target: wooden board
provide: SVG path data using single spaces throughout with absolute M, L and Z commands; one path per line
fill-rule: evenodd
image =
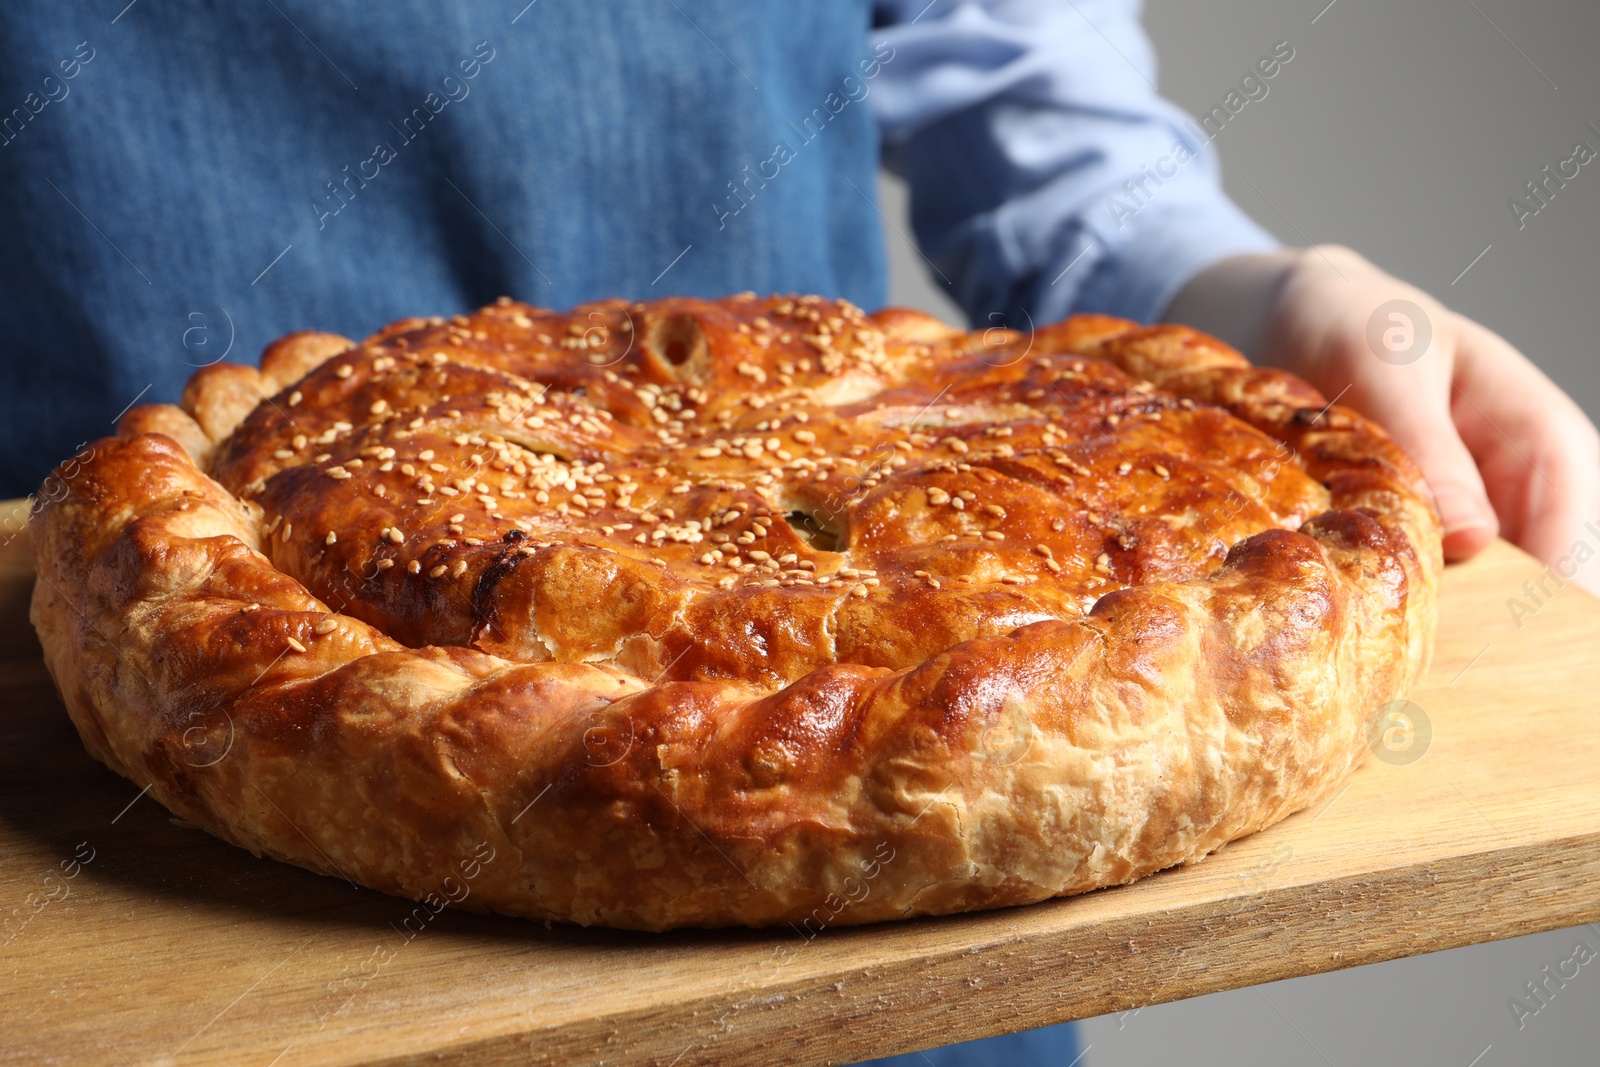
M 114 1064 L 533 1064 L 583 1062 L 660 1064 L 843 1063 L 1237 987 L 1600 919 L 1600 719 L 1593 668 L 1600 659 L 1600 603 L 1549 578 L 1537 606 L 1523 585 L 1544 575 L 1541 566 L 1504 543 L 1445 575 L 1441 631 L 1433 671 L 1412 698 L 1432 725 L 1421 759 L 1370 760 L 1343 791 L 1193 867 L 1166 872 L 1130 887 L 994 913 L 823 932 L 810 942 L 792 930 L 644 935 L 448 913 L 403 926 L 414 905 L 249 855 L 186 827 L 84 754 L 45 673 L 25 614 L 32 564 L 24 533 L 0 547 L 0 709 L 0 964 L 0 1061 Z M 1513 596 L 1535 611 L 1517 621 L 1507 603 Z

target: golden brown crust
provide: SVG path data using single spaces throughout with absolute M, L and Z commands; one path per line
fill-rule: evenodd
M 1085 315 L 1035 332 L 959 333 L 913 311 L 861 312 L 817 297 L 601 303 L 558 314 L 504 301 L 467 317 L 399 322 L 362 343 L 298 334 L 268 349 L 261 371 L 217 364 L 198 373 L 177 409 L 136 409 L 32 522 L 40 575 L 32 613 L 52 672 L 89 750 L 190 821 L 244 847 L 397 894 L 447 898 L 470 875 L 469 908 L 643 929 L 794 922 L 806 928 L 1029 902 L 1125 881 L 1202 856 L 1299 808 L 1341 780 L 1364 755 L 1369 714 L 1410 687 L 1429 656 L 1440 555 L 1438 521 L 1416 468 L 1378 428 L 1285 373 L 1252 367 L 1222 344 L 1192 331 Z

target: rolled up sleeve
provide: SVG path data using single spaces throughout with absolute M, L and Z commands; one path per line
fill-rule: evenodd
M 913 227 L 923 252 L 949 281 L 952 294 L 976 324 L 1004 315 L 1013 325 L 1054 320 L 1075 312 L 1100 312 L 1148 322 L 1158 318 L 1185 282 L 1205 266 L 1229 255 L 1277 248 L 1278 242 L 1232 202 L 1221 189 L 1216 154 L 1204 129 L 1156 93 L 1154 52 L 1140 25 L 1138 0 L 991 0 L 968 3 L 885 0 L 876 5 L 878 53 L 887 57 L 870 99 L 884 139 L 885 162 L 911 186 Z

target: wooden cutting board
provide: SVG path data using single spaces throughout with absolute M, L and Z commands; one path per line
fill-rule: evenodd
M 645 935 L 449 913 L 404 927 L 414 905 L 245 853 L 176 823 L 162 808 L 84 754 L 46 675 L 25 613 L 32 563 L 25 533 L 0 546 L 0 945 L 0 1061 L 33 1063 L 186 1064 L 612 1063 L 689 1064 L 843 1063 L 1253 984 L 1600 919 L 1600 604 L 1572 586 L 1558 588 L 1535 561 L 1503 543 L 1446 574 L 1434 669 L 1413 696 L 1412 731 L 1401 720 L 1345 790 L 1201 863 L 1126 887 L 1004 912 L 825 931 L 809 942 L 792 930 Z

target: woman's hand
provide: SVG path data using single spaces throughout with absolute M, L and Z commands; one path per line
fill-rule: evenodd
M 1499 533 L 1571 578 L 1577 565 L 1600 553 L 1600 435 L 1576 404 L 1518 351 L 1492 331 L 1443 307 L 1422 291 L 1383 272 L 1357 253 L 1334 245 L 1232 258 L 1210 266 L 1184 286 L 1165 317 L 1216 334 L 1259 362 L 1291 370 L 1330 397 L 1375 419 L 1419 463 L 1436 495 L 1444 526 L 1446 559 L 1465 559 L 1483 548 Z M 1579 570 L 1579 583 L 1600 594 L 1600 564 Z

